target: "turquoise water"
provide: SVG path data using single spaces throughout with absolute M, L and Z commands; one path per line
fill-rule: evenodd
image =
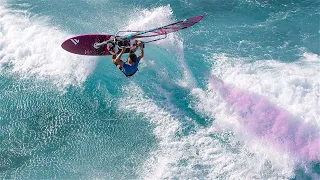
M 320 18 L 320 2 L 315 0 L 297 1 L 272 1 L 248 0 L 226 1 L 219 0 L 141 1 L 70 1 L 0 0 L 0 179 L 316 179 L 320 177 L 320 119 Z M 60 46 L 64 40 L 74 35 L 98 33 L 114 34 L 118 29 L 144 30 L 205 13 L 207 17 L 193 27 L 170 35 L 165 41 L 146 45 L 145 56 L 135 77 L 127 79 L 111 64 L 111 57 L 82 57 L 63 51 Z M 212 78 L 224 83 L 228 88 L 216 85 Z M 256 122 L 257 126 L 246 126 L 247 122 Z M 298 124 L 297 132 L 289 131 Z M 265 133 L 256 133 L 261 126 Z

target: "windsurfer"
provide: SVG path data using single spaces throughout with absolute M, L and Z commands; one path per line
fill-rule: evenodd
M 121 54 L 116 55 L 115 51 L 113 51 L 112 61 L 126 76 L 127 77 L 133 76 L 138 70 L 138 66 L 140 61 L 143 57 L 144 55 L 144 51 L 143 42 L 139 41 L 136 42 L 137 46 L 134 50 L 130 52 L 129 57 L 128 57 L 126 62 L 122 61 L 121 58 L 124 53 L 125 53 L 126 49 L 127 48 L 123 47 L 120 53 Z M 134 51 L 139 47 L 140 47 L 140 54 L 138 58 Z

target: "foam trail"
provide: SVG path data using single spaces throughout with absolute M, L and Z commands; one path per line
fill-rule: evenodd
M 141 179 L 216 179 L 222 175 L 227 179 L 269 179 L 273 177 L 280 179 L 286 179 L 283 177 L 290 177 L 293 173 L 293 161 L 288 156 L 281 154 L 281 158 L 270 159 L 267 155 L 271 151 L 269 147 L 253 144 L 247 145 L 240 143 L 226 132 L 220 132 L 224 130 L 216 124 L 206 128 L 196 127 L 195 132 L 185 136 L 180 136 L 183 128 L 181 121 L 187 120 L 193 122 L 191 118 L 183 116 L 179 112 L 174 112 L 167 110 L 172 108 L 170 101 L 166 102 L 165 108 L 158 106 L 156 101 L 145 95 L 143 90 L 135 84 L 132 83 L 123 88 L 123 97 L 119 101 L 119 111 L 123 111 L 130 114 L 137 113 L 154 126 L 153 133 L 157 139 L 157 143 L 151 153 L 145 155 L 149 157 L 142 166 L 139 172 Z M 279 157 L 276 152 L 272 155 Z M 219 138 L 213 138 L 212 135 L 215 135 Z M 226 142 L 221 142 L 222 139 L 226 139 Z M 272 166 L 269 165 L 271 160 Z
M 299 156 L 300 157 L 309 161 L 316 161 L 320 160 L 320 138 L 319 129 L 316 128 L 294 116 L 284 109 L 274 105 L 265 98 L 256 94 L 243 91 L 220 82 L 214 77 L 210 79 L 210 83 L 217 89 L 227 102 L 242 119 L 242 123 L 249 131 L 257 136 L 275 144 Z
M 179 80 L 178 83 L 181 86 L 186 88 L 193 89 L 197 87 L 196 81 L 195 78 L 190 70 L 187 66 L 186 62 L 185 61 L 183 49 L 183 41 L 178 39 L 177 44 L 178 50 L 177 48 L 178 54 L 179 65 L 182 66 L 183 70 L 183 79 Z
M 141 176 L 146 176 L 142 179 L 151 179 L 153 178 L 160 179 L 163 177 L 167 177 L 170 171 L 168 165 L 174 163 L 179 156 L 181 156 L 181 153 L 174 153 L 175 148 L 173 148 L 175 145 L 174 141 L 176 133 L 180 125 L 179 121 L 172 117 L 169 113 L 164 110 L 160 108 L 150 99 L 144 98 L 142 89 L 141 89 L 134 84 L 131 84 L 123 88 L 124 94 L 129 97 L 123 98 L 119 101 L 120 109 L 126 109 L 131 111 L 135 111 L 138 113 L 142 113 L 144 117 L 148 118 L 151 123 L 156 125 L 156 128 L 154 129 L 154 133 L 159 140 L 160 140 L 159 149 L 151 153 L 150 157 L 145 163 L 142 168 Z M 153 166 L 156 164 L 158 166 Z
M 0 68 L 4 68 L 9 67 L 11 72 L 19 74 L 20 77 L 25 78 L 33 76 L 52 79 L 57 86 L 63 88 L 70 85 L 81 85 L 92 72 L 95 67 L 97 62 L 96 58 L 78 56 L 64 51 L 60 46 L 64 39 L 71 35 L 69 35 L 50 25 L 47 17 L 32 16 L 28 11 L 24 11 L 8 9 L 0 5 Z

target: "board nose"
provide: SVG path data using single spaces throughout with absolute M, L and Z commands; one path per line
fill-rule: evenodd
M 80 46 L 80 40 L 76 38 L 71 38 L 66 40 L 61 44 L 61 46 L 62 48 L 67 51 L 75 54 L 78 54 L 79 49 L 82 49 L 78 46 Z
M 72 49 L 72 47 L 70 39 L 66 40 L 61 44 L 61 47 L 65 50 L 69 52 L 73 52 L 71 51 Z

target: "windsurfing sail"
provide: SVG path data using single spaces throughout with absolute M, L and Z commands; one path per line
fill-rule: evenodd
M 93 50 L 84 49 L 87 51 L 82 50 L 80 51 L 86 55 L 90 55 L 92 54 L 96 55 L 96 49 L 101 49 L 99 48 L 103 47 L 109 43 L 113 42 L 118 48 L 123 49 L 119 47 L 119 42 L 127 41 L 132 39 L 147 38 L 159 36 L 161 36 L 156 38 L 158 39 L 154 39 L 147 41 L 143 41 L 144 43 L 148 43 L 160 40 L 166 38 L 168 33 L 170 33 L 178 31 L 192 26 L 201 20 L 207 15 L 205 13 L 204 15 L 191 18 L 180 21 L 164 26 L 152 29 L 145 31 L 133 31 L 129 30 L 125 31 L 119 31 L 113 36 L 108 36 L 108 38 L 104 41 L 98 41 L 94 42 L 92 46 L 95 49 Z M 79 39 L 78 40 L 76 36 L 75 38 L 71 38 L 71 43 L 72 41 L 75 46 L 77 46 Z M 117 35 L 122 32 L 127 32 L 132 34 L 120 36 Z M 68 48 L 66 44 L 64 44 L 65 49 L 69 49 Z M 105 53 L 99 51 L 99 53 Z M 72 44 L 68 43 L 72 46 L 73 48 Z M 83 46 L 87 46 L 88 42 L 86 45 Z M 65 41 L 68 42 L 70 41 Z
M 205 13 L 204 15 L 191 18 L 180 21 L 164 26 L 160 27 L 145 31 L 138 32 L 124 36 L 124 37 L 120 39 L 124 39 L 123 40 L 129 39 L 142 38 L 158 36 L 163 35 L 181 30 L 192 26 L 201 20 L 207 15 Z

